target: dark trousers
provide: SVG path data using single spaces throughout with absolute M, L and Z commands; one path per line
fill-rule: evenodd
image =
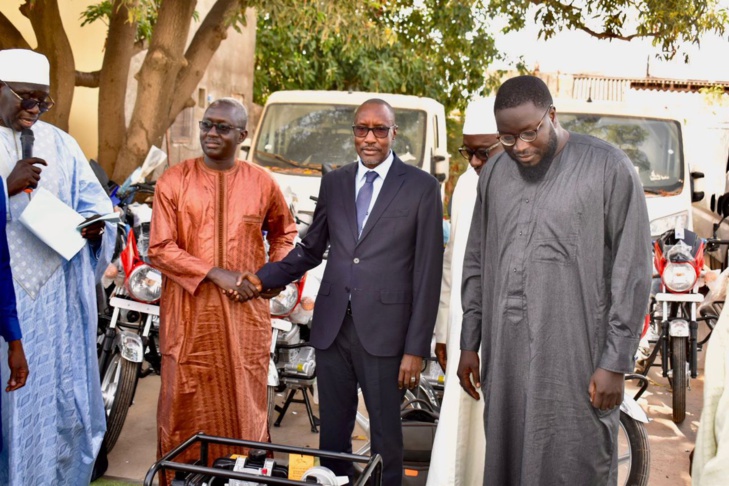
M 363 348 L 351 317 L 347 314 L 340 331 L 333 344 L 326 350 L 316 350 L 318 390 L 319 394 L 321 427 L 320 436 L 320 449 L 338 452 L 352 453 L 352 435 L 354 428 L 358 402 L 358 382 L 361 387 L 369 416 L 372 453 L 381 454 L 384 463 L 383 486 L 398 486 L 402 483 L 403 467 L 403 441 L 400 414 L 400 406 L 405 390 L 398 389 L 397 382 L 401 357 L 378 357 L 370 354 Z M 352 463 L 322 459 L 321 464 L 341 476 L 353 476 L 354 472 Z

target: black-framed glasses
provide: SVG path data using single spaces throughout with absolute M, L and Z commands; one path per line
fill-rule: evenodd
M 39 100 L 35 98 L 23 98 L 4 81 L 1 81 L 20 102 L 20 107 L 25 111 L 29 111 L 38 106 L 40 113 L 45 113 L 53 107 L 55 103 L 49 95 L 45 100 Z
M 480 161 L 486 162 L 490 155 L 490 151 L 497 147 L 501 142 L 498 142 L 486 148 L 481 147 L 475 150 L 473 150 L 465 146 L 460 147 L 458 150 L 462 157 L 469 161 L 475 155 Z
M 521 132 L 518 136 L 522 141 L 530 143 L 536 140 L 538 133 L 543 123 L 545 117 L 553 107 L 553 105 L 550 105 L 542 116 L 538 125 L 535 130 L 528 130 Z M 517 136 L 511 134 L 499 134 L 499 139 L 502 145 L 510 147 L 515 145 Z
M 398 128 L 397 125 L 387 126 L 374 127 L 370 127 L 358 125 L 353 125 L 352 127 L 354 135 L 359 138 L 364 138 L 368 136 L 369 131 L 372 131 L 375 137 L 382 139 L 387 137 L 389 133 L 392 128 Z
M 199 126 L 200 130 L 204 133 L 208 133 L 214 126 L 218 135 L 227 135 L 230 131 L 234 129 L 242 131 L 246 129 L 223 123 L 214 123 L 207 120 L 203 120 L 199 122 Z

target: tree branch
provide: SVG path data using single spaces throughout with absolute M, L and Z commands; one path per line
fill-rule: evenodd
M 85 72 L 75 71 L 75 86 L 85 87 L 92 88 L 98 88 L 99 86 L 100 71 L 90 72 Z
M 102 67 L 98 82 L 99 90 L 98 118 L 100 122 L 98 128 L 98 149 L 97 154 L 99 162 L 108 174 L 113 174 L 114 166 L 118 153 L 123 143 L 126 130 L 125 104 L 129 72 L 132 57 L 139 51 L 134 41 L 137 30 L 137 24 L 129 12 L 138 6 L 138 0 L 114 0 L 112 6 L 112 14 L 110 18 Z
M 614 39 L 618 40 L 629 41 L 635 38 L 642 38 L 657 37 L 659 33 L 654 33 L 638 34 L 638 33 L 627 35 L 621 35 L 611 32 L 607 31 L 599 32 L 593 30 L 583 24 L 579 24 L 574 26 L 576 29 L 581 30 L 596 38 L 601 39 Z
M 44 116 L 44 120 L 68 132 L 68 122 L 73 96 L 76 74 L 73 53 L 65 31 L 63 27 L 57 0 L 26 0 L 20 8 L 21 13 L 29 19 L 35 33 L 38 43 L 37 51 L 44 54 L 48 58 L 50 65 L 51 94 L 57 102 L 56 106 Z
M 180 70 L 186 63 L 184 56 L 185 42 L 182 33 L 186 36 L 189 31 L 196 0 L 179 0 L 175 2 L 161 2 L 154 31 L 150 39 L 149 48 L 139 72 L 136 101 L 124 142 L 117 155 L 114 165 L 113 179 L 122 180 L 144 159 L 151 145 L 161 139 L 169 125 L 168 120 L 169 107 L 176 95 L 174 84 Z
M 0 50 L 5 49 L 13 48 L 32 49 L 23 36 L 2 12 L 0 12 Z
M 237 10 L 246 8 L 247 0 L 217 0 L 197 30 L 185 54 L 187 63 L 178 74 L 174 90 L 176 94 L 168 114 L 168 125 L 172 124 L 177 116 L 184 108 L 194 90 L 202 78 L 213 56 L 223 40 L 227 37 L 228 21 Z

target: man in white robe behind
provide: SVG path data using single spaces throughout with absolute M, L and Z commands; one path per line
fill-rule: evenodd
M 52 484 L 56 486 L 89 484 L 93 465 L 101 446 L 106 426 L 106 420 L 100 386 L 96 349 L 97 312 L 95 286 L 113 249 L 115 236 L 114 225 L 97 222 L 85 227 L 80 234 L 89 241 L 74 257 L 67 261 L 19 223 L 19 218 L 38 190 L 46 190 L 86 218 L 112 212 L 112 204 L 76 141 L 68 134 L 38 118 L 55 104 L 50 96 L 49 64 L 45 56 L 26 49 L 0 50 L 0 174 L 6 182 L 6 190 L 0 196 L 7 199 L 7 233 L 18 313 L 28 365 L 32 370 L 25 387 L 3 397 L 2 416 L 3 450 L 0 454 L 0 484 L 18 486 Z M 35 139 L 31 158 L 23 155 L 21 132 L 31 129 Z M 5 376 L 8 372 L 6 352 L 0 349 L 0 365 Z
M 721 486 L 729 483 L 729 305 L 725 304 L 711 337 L 706 354 L 704 369 L 704 400 L 700 423 L 697 433 L 696 444 L 692 468 L 692 486 Z M 719 278 L 726 279 L 726 270 Z M 722 285 L 727 286 L 726 281 Z
M 459 177 L 451 199 L 451 236 L 445 250 L 440 302 L 435 330 L 436 342 L 436 357 L 446 373 L 445 388 L 439 423 L 436 433 L 427 482 L 428 486 L 462 485 L 468 486 L 483 483 L 483 460 L 485 453 L 485 440 L 483 428 L 483 400 L 475 401 L 460 387 L 456 374 L 460 351 L 460 341 L 462 314 L 460 286 L 463 261 L 476 198 L 479 173 L 488 160 L 504 152 L 497 138 L 497 130 L 493 114 L 493 99 L 478 99 L 470 103 L 466 111 L 463 133 L 463 145 L 458 151 L 470 162 L 467 170 Z M 455 281 L 456 291 L 450 291 Z

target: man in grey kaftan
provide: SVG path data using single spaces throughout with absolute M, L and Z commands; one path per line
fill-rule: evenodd
M 464 313 L 461 338 L 462 354 L 458 373 L 463 387 L 473 395 L 480 382 L 485 402 L 485 429 L 487 444 L 484 485 L 607 485 L 616 483 L 617 437 L 624 373 L 631 372 L 649 295 L 651 271 L 649 222 L 643 192 L 632 163 L 622 151 L 593 137 L 567 132 L 559 126 L 547 86 L 537 78 L 524 76 L 505 82 L 495 100 L 495 115 L 505 153 L 490 163 L 481 175 L 464 264 L 462 294 Z M 482 363 L 479 374 L 477 351 L 481 345 Z

